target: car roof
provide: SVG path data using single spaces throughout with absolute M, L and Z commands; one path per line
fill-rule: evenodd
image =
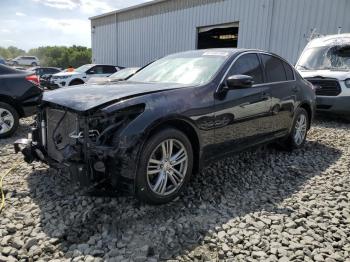
M 310 48 L 315 47 L 331 46 L 338 45 L 346 44 L 350 44 L 350 33 L 345 33 L 347 34 L 341 34 L 324 36 L 314 39 L 309 42 L 307 46 Z

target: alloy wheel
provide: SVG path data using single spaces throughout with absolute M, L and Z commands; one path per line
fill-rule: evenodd
M 13 127 L 15 122 L 14 117 L 10 111 L 6 109 L 2 108 L 0 108 L 0 135 L 9 132 Z
M 301 145 L 305 139 L 307 131 L 307 119 L 305 115 L 304 114 L 300 114 L 296 122 L 295 128 L 294 141 L 297 146 Z
M 188 167 L 188 153 L 183 143 L 176 139 L 168 139 L 161 142 L 153 151 L 148 161 L 147 170 L 147 181 L 149 186 L 153 193 L 162 196 L 166 196 L 174 192 L 181 187 L 184 181 L 187 171 Z

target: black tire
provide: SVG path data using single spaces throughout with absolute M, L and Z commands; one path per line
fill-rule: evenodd
M 281 144 L 284 149 L 291 151 L 291 150 L 301 148 L 305 143 L 307 135 L 307 133 L 309 129 L 309 116 L 306 110 L 302 108 L 298 108 L 295 113 L 293 124 L 291 132 L 285 141 Z M 297 121 L 301 118 L 299 117 L 303 116 L 305 117 L 306 125 L 306 129 L 304 137 L 303 137 L 301 143 L 299 140 L 297 143 L 295 136 L 297 131 L 296 127 L 297 125 Z
M 171 201 L 177 197 L 181 193 L 188 183 L 192 174 L 193 162 L 193 153 L 192 146 L 189 140 L 185 134 L 178 130 L 173 128 L 167 128 L 155 134 L 146 141 L 145 145 L 142 150 L 140 159 L 138 165 L 138 170 L 135 182 L 136 194 L 139 200 L 147 203 L 157 205 L 167 203 Z M 181 142 L 187 152 L 188 160 L 187 165 L 187 169 L 185 175 L 177 189 L 173 192 L 165 196 L 158 195 L 152 190 L 149 184 L 147 176 L 147 171 L 148 163 L 154 151 L 162 142 L 168 139 L 174 139 Z
M 4 109 L 8 111 L 12 116 L 14 120 L 13 124 L 10 130 L 4 133 L 1 132 L 2 127 L 0 125 L 0 138 L 3 138 L 8 137 L 14 134 L 18 128 L 19 124 L 19 117 L 18 113 L 15 108 L 8 104 L 3 102 L 0 102 L 0 112 L 2 111 L 1 109 Z M 0 117 L 2 117 L 1 115 Z
M 69 83 L 69 86 L 80 85 L 85 83 L 81 80 L 77 79 L 74 80 Z
M 18 66 L 18 62 L 14 61 L 16 62 L 13 62 L 14 67 L 15 66 Z
M 35 67 L 36 65 L 37 67 L 37 63 L 35 62 L 33 62 L 32 64 L 31 62 L 31 66 Z

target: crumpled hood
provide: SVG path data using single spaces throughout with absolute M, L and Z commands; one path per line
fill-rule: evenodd
M 43 101 L 52 103 L 72 109 L 81 112 L 87 111 L 108 103 L 132 97 L 154 92 L 159 92 L 183 87 L 186 85 L 157 83 L 145 83 L 125 82 L 105 85 L 90 85 L 88 84 L 62 88 L 51 91 L 45 92 L 43 97 Z
M 306 71 L 300 70 L 299 72 L 303 78 L 322 77 L 329 78 L 333 78 L 343 81 L 350 78 L 350 70 L 348 71 L 344 71 L 324 70 L 318 70 Z

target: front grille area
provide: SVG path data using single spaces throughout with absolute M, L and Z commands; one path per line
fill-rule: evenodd
M 50 108 L 46 108 L 46 114 L 47 136 L 47 150 L 49 157 L 61 163 L 64 158 L 62 152 L 66 146 L 74 142 L 75 141 L 68 136 L 73 132 L 75 133 L 78 128 L 77 123 L 78 123 L 77 119 L 77 115 L 70 112 L 58 109 Z
M 334 79 L 318 79 L 312 78 L 314 79 L 306 79 L 310 82 L 316 87 L 316 95 L 321 96 L 337 96 L 341 93 L 341 89 L 340 85 L 338 81 Z

